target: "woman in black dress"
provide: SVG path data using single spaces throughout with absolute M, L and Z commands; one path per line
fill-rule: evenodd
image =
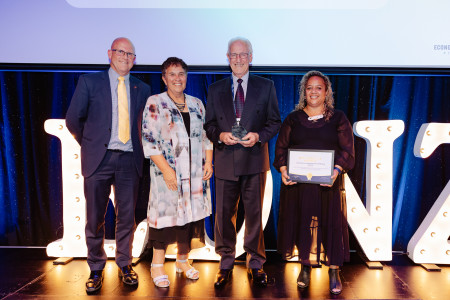
M 283 184 L 280 191 L 280 203 L 278 227 L 278 250 L 286 260 L 298 255 L 302 267 L 296 283 L 301 289 L 309 286 L 311 275 L 311 266 L 321 261 L 329 267 L 330 287 L 330 292 L 337 295 L 343 290 L 339 275 L 339 268 L 344 262 L 349 260 L 348 227 L 346 216 L 346 204 L 343 173 L 351 169 L 354 164 L 354 144 L 353 133 L 351 125 L 343 112 L 333 108 L 333 94 L 329 78 L 318 71 L 310 71 L 302 78 L 299 88 L 300 100 L 295 110 L 287 116 L 282 125 L 276 145 L 274 166 L 281 172 Z M 330 185 L 324 185 L 304 183 L 297 183 L 290 180 L 287 171 L 288 149 L 334 150 L 334 172 L 331 177 L 334 182 Z

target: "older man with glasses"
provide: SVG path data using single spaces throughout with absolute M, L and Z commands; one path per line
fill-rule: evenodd
M 229 41 L 227 55 L 232 72 L 231 76 L 212 84 L 209 88 L 207 100 L 205 129 L 207 136 L 215 145 L 214 159 L 215 163 L 216 211 L 214 237 L 215 241 L 215 250 L 221 257 L 219 268 L 215 282 L 216 289 L 222 287 L 230 280 L 235 258 L 236 236 L 236 217 L 239 198 L 243 203 L 245 214 L 245 223 L 244 248 L 247 253 L 247 263 L 248 273 L 254 284 L 263 286 L 267 285 L 267 276 L 263 269 L 263 265 L 266 259 L 262 223 L 262 208 L 266 176 L 269 166 L 268 142 L 280 129 L 281 123 L 275 87 L 272 81 L 261 77 L 249 74 L 249 67 L 253 57 L 252 45 L 248 39 L 238 37 Z

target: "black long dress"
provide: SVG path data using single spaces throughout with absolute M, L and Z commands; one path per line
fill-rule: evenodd
M 331 188 L 321 186 L 317 184 L 299 183 L 288 186 L 281 184 L 277 245 L 278 251 L 286 260 L 298 255 L 302 264 L 309 265 L 322 261 L 325 265 L 335 265 L 340 266 L 349 259 L 348 226 L 346 216 L 346 205 L 343 173 L 336 180 Z M 308 120 L 308 116 L 302 109 L 289 114 L 283 123 L 276 144 L 274 165 L 278 170 L 287 164 L 288 149 L 302 149 L 335 150 L 334 164 L 340 166 L 346 171 L 354 167 L 354 143 L 352 126 L 342 111 L 334 110 L 332 115 L 327 122 L 324 118 L 313 121 Z

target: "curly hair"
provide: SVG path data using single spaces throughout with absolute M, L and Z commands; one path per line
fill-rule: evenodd
M 161 67 L 161 70 L 162 76 L 165 76 L 165 74 L 167 70 L 170 66 L 181 66 L 187 74 L 188 70 L 188 67 L 186 63 L 181 59 L 176 57 L 168 57 L 163 63 Z
M 334 100 L 333 93 L 330 80 L 327 76 L 320 72 L 315 70 L 313 70 L 306 73 L 303 77 L 299 85 L 299 101 L 294 110 L 303 110 L 307 106 L 306 97 L 306 87 L 308 80 L 312 77 L 316 76 L 322 78 L 325 84 L 326 88 L 326 94 L 324 104 L 325 111 L 324 114 L 325 120 L 328 121 L 332 115 L 334 110 Z

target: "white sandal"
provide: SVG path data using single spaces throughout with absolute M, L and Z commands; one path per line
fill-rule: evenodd
M 170 283 L 170 282 L 168 279 L 168 275 L 162 275 L 155 277 L 154 278 L 151 269 L 154 267 L 162 267 L 165 265 L 163 264 L 151 264 L 151 268 L 150 270 L 152 279 L 156 287 L 163 288 L 169 287 Z M 166 282 L 168 283 L 163 283 L 161 282 Z
M 185 272 L 184 272 L 186 277 L 193 280 L 198 280 L 199 278 L 199 271 L 195 269 L 195 268 L 191 266 L 191 268 Z M 176 265 L 176 272 L 179 273 L 183 273 L 183 271 L 182 269 L 177 267 L 177 263 L 184 263 L 188 262 L 189 265 L 189 263 L 187 259 L 183 260 L 178 260 L 177 258 L 176 262 L 175 267 Z

